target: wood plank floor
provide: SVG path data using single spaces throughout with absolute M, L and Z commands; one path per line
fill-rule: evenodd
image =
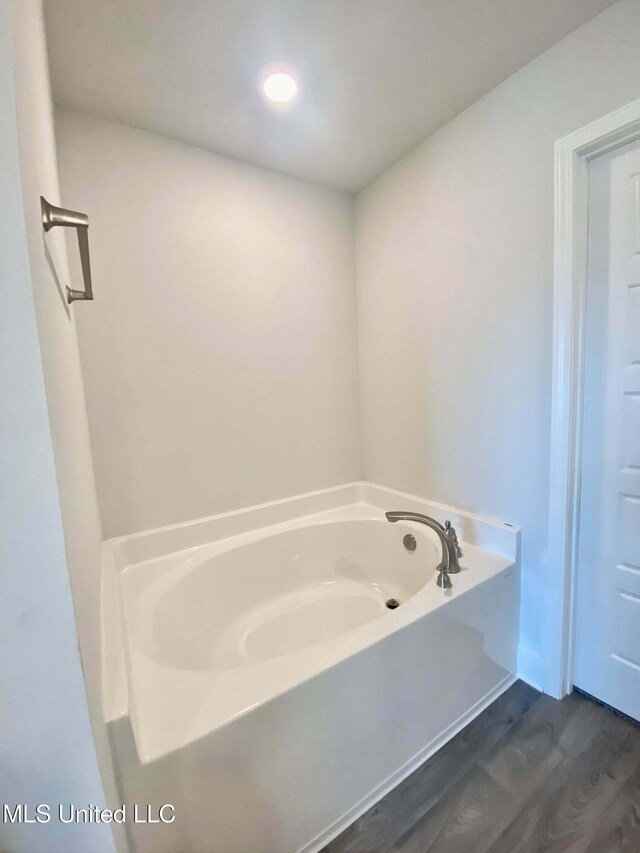
M 499 853 L 537 853 L 543 851 L 582 853 L 640 853 L 640 728 L 589 699 L 574 693 L 559 703 L 519 681 L 468 726 L 324 849 L 323 853 Z

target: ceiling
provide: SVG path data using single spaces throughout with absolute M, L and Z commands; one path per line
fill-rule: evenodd
M 54 98 L 56 103 L 92 113 L 304 179 L 355 192 L 490 89 L 587 20 L 612 4 L 613 0 L 44 0 Z M 256 76 L 265 65 L 282 60 L 294 69 L 300 86 L 299 95 L 288 109 L 268 105 L 256 86 Z

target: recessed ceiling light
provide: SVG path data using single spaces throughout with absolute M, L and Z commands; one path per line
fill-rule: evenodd
M 263 88 L 264 94 L 271 100 L 278 103 L 285 103 L 292 100 L 295 96 L 298 90 L 297 83 L 291 75 L 285 72 L 280 71 L 271 74 L 264 79 Z

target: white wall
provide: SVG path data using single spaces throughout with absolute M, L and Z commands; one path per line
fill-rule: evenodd
M 69 499 L 67 460 L 60 460 L 56 436 L 67 391 L 48 411 L 41 355 L 46 356 L 51 340 L 42 335 L 39 347 L 35 300 L 42 309 L 44 290 L 53 295 L 51 313 L 64 312 L 52 274 L 43 261 L 42 229 L 37 220 L 40 191 L 55 194 L 55 167 L 47 117 L 48 91 L 40 3 L 22 0 L 0 5 L 0 191 L 4 212 L 0 241 L 0 279 L 3 299 L 0 315 L 0 481 L 2 492 L 0 503 L 0 564 L 2 568 L 2 618 L 0 622 L 0 682 L 2 686 L 2 723 L 0 730 L 0 801 L 7 804 L 48 804 L 55 810 L 58 803 L 105 805 L 90 723 L 75 626 L 68 570 L 77 555 L 74 542 L 65 537 L 70 527 L 63 522 Z M 114 849 L 108 825 L 63 825 L 54 816 L 49 824 L 0 824 L 0 848 L 13 851 L 105 851 Z M 64 268 L 63 248 L 56 247 L 55 268 Z M 81 514 L 78 527 L 92 514 Z M 28 150 L 35 158 L 25 163 Z M 20 180 L 21 157 L 24 185 Z
M 353 480 L 360 477 L 352 204 L 350 197 L 131 128 L 60 109 L 56 116 L 61 181 L 66 204 L 88 213 L 96 300 L 76 310 L 99 497 L 106 537 L 151 528 Z
M 529 678 L 542 680 L 546 638 L 545 603 L 556 591 L 545 587 L 548 509 L 551 380 L 553 223 L 553 143 L 559 137 L 640 96 L 640 2 L 623 0 L 533 61 L 439 131 L 360 194 L 357 204 L 357 258 L 363 462 L 366 479 L 523 525 L 522 665 Z
M 640 64 L 637 60 L 640 6 L 636 0 L 621 1 L 545 53 L 452 121 L 358 196 L 356 248 L 359 354 L 363 463 L 359 463 L 350 201 L 345 196 L 120 125 L 61 110 L 58 115 L 59 156 L 66 204 L 88 211 L 97 302 L 76 307 L 99 495 L 107 537 L 188 519 L 366 476 L 374 481 L 521 524 L 524 529 L 523 630 L 522 661 L 529 678 L 542 682 L 545 652 L 546 554 L 547 550 L 553 227 L 553 143 L 558 137 L 640 96 Z

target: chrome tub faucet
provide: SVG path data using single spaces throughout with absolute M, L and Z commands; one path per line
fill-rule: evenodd
M 449 520 L 445 521 L 444 526 L 431 517 L 419 513 L 400 511 L 391 511 L 385 513 L 387 520 L 393 523 L 401 520 L 418 522 L 424 524 L 433 530 L 439 537 L 442 550 L 440 563 L 437 567 L 438 574 L 437 587 L 447 589 L 453 587 L 449 576 L 460 572 L 459 558 L 463 555 L 459 545 L 456 532 Z

